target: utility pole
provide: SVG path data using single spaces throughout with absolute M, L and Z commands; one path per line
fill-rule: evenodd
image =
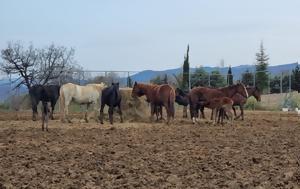
M 284 92 L 282 90 L 282 85 L 283 81 L 282 83 L 283 78 L 282 80 L 283 74 L 283 72 L 281 72 L 280 81 L 280 93 Z

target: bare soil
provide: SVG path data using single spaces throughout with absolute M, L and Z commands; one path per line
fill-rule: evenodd
M 300 188 L 300 119 L 295 113 L 265 112 L 246 112 L 245 121 L 235 121 L 233 125 L 216 126 L 207 121 L 203 121 L 194 126 L 189 119 L 182 119 L 179 114 L 171 126 L 163 123 L 151 123 L 147 120 L 133 123 L 127 122 L 122 124 L 117 122 L 112 126 L 106 122 L 103 126 L 95 122 L 85 123 L 75 118 L 73 123 L 63 124 L 58 120 L 51 120 L 49 126 L 50 132 L 42 132 L 40 121 L 34 122 L 30 120 L 31 116 L 30 111 L 17 114 L 0 112 L 0 188 L 177 188 Z

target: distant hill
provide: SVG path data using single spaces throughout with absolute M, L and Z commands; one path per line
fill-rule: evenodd
M 138 73 L 131 76 L 131 77 L 133 81 L 144 82 L 148 82 L 153 78 L 159 75 L 167 74 L 169 75 L 173 75 L 173 74 L 177 75 L 182 72 L 182 68 L 179 68 L 175 69 L 171 69 L 160 71 L 148 70 L 142 71 Z M 273 75 L 279 74 L 279 73 L 287 71 L 290 71 L 294 69 L 298 63 L 289 63 L 291 64 L 286 64 L 273 66 L 269 66 L 268 71 Z M 238 66 L 232 67 L 232 72 L 235 80 L 239 79 L 243 73 L 247 70 L 251 71 L 249 72 L 254 72 L 255 70 L 255 66 L 253 65 L 242 65 Z M 228 67 L 221 68 L 215 67 L 203 67 L 204 70 L 209 73 L 215 70 L 219 70 L 221 74 L 227 75 Z M 194 72 L 196 68 L 191 68 L 191 72 Z
M 182 72 L 182 68 L 177 68 L 175 69 L 170 69 L 161 71 L 147 70 L 142 71 L 135 74 L 131 76 L 131 77 L 133 81 L 144 82 L 148 82 L 153 78 L 156 76 L 165 74 L 172 75 L 174 74 L 177 75 Z M 0 79 L 0 101 L 4 102 L 4 100 L 8 99 L 8 97 L 16 93 L 16 91 L 11 91 L 11 90 L 14 86 L 10 86 L 9 80 L 7 79 Z M 273 75 L 279 74 L 281 72 L 290 71 L 294 69 L 298 63 L 292 63 L 290 64 L 286 64 L 274 66 L 269 66 L 268 71 Z M 232 72 L 235 80 L 239 79 L 244 72 L 248 69 L 251 73 L 251 71 L 255 71 L 255 66 L 253 65 L 239 65 L 241 66 L 232 67 Z M 215 67 L 203 67 L 205 71 L 209 73 L 214 70 L 219 70 L 222 74 L 226 75 L 228 70 L 228 67 L 221 68 Z M 26 87 L 21 87 L 18 92 L 19 94 L 28 92 Z M 121 81 L 122 85 L 126 85 L 127 78 L 120 78 L 120 83 Z M 191 72 L 194 72 L 196 68 L 191 68 Z M 82 81 L 83 84 L 86 81 Z
M 14 88 L 14 84 L 10 85 L 10 83 L 8 79 L 2 79 L 4 80 L 0 80 L 0 101 L 5 101 L 9 97 L 17 93 L 20 94 L 25 93 L 27 92 L 27 88 L 25 87 L 20 87 L 18 91 L 14 90 L 12 91 L 10 90 Z

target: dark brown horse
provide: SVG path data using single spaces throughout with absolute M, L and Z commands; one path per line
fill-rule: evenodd
M 224 118 L 226 112 L 232 126 L 233 117 L 233 113 L 231 111 L 233 107 L 233 103 L 234 103 L 232 99 L 228 97 L 221 97 L 219 98 L 214 98 L 208 101 L 203 102 L 203 101 L 198 103 L 210 109 L 214 112 L 214 115 L 215 116 L 214 121 L 215 123 L 219 123 L 221 117 L 221 123 L 223 126 L 223 122 Z
M 239 94 L 235 94 L 232 98 L 233 102 L 234 100 L 233 108 L 234 113 L 235 117 L 235 119 L 242 117 L 242 120 L 244 120 L 244 105 L 246 104 L 247 98 Z M 261 100 L 261 91 L 256 87 L 246 87 L 246 89 L 248 93 L 249 96 L 247 97 L 254 96 L 257 101 L 260 102 Z M 240 115 L 237 116 L 235 107 L 234 106 L 239 106 L 241 111 Z
M 183 118 L 187 118 L 187 106 L 189 105 L 189 101 L 188 92 L 182 90 L 178 88 L 176 88 L 175 93 L 176 95 L 175 102 L 179 105 L 183 106 Z
M 193 118 L 193 123 L 195 123 L 196 119 L 198 116 L 198 111 L 200 108 L 202 115 L 203 117 L 204 115 L 203 111 L 204 107 L 199 104 L 199 102 L 204 101 L 209 101 L 214 98 L 227 97 L 232 98 L 235 94 L 239 93 L 240 94 L 246 98 L 248 97 L 248 93 L 245 87 L 241 82 L 237 84 L 226 87 L 216 89 L 212 88 L 202 87 L 197 87 L 192 89 L 189 94 L 190 110 L 192 120 Z
M 144 84 L 135 82 L 134 85 L 132 92 L 132 97 L 140 97 L 144 95 L 145 95 L 148 101 L 150 102 L 151 106 L 151 119 L 152 119 L 155 112 L 155 107 L 158 106 L 164 106 L 166 110 L 167 114 L 167 121 L 168 125 L 170 123 L 170 119 L 173 118 L 174 120 L 175 110 L 174 106 L 175 96 L 175 92 L 173 88 L 170 85 L 166 84 L 160 85 Z

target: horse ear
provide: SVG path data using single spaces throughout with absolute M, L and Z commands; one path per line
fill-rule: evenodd
M 134 85 L 137 85 L 137 82 L 135 81 Z

